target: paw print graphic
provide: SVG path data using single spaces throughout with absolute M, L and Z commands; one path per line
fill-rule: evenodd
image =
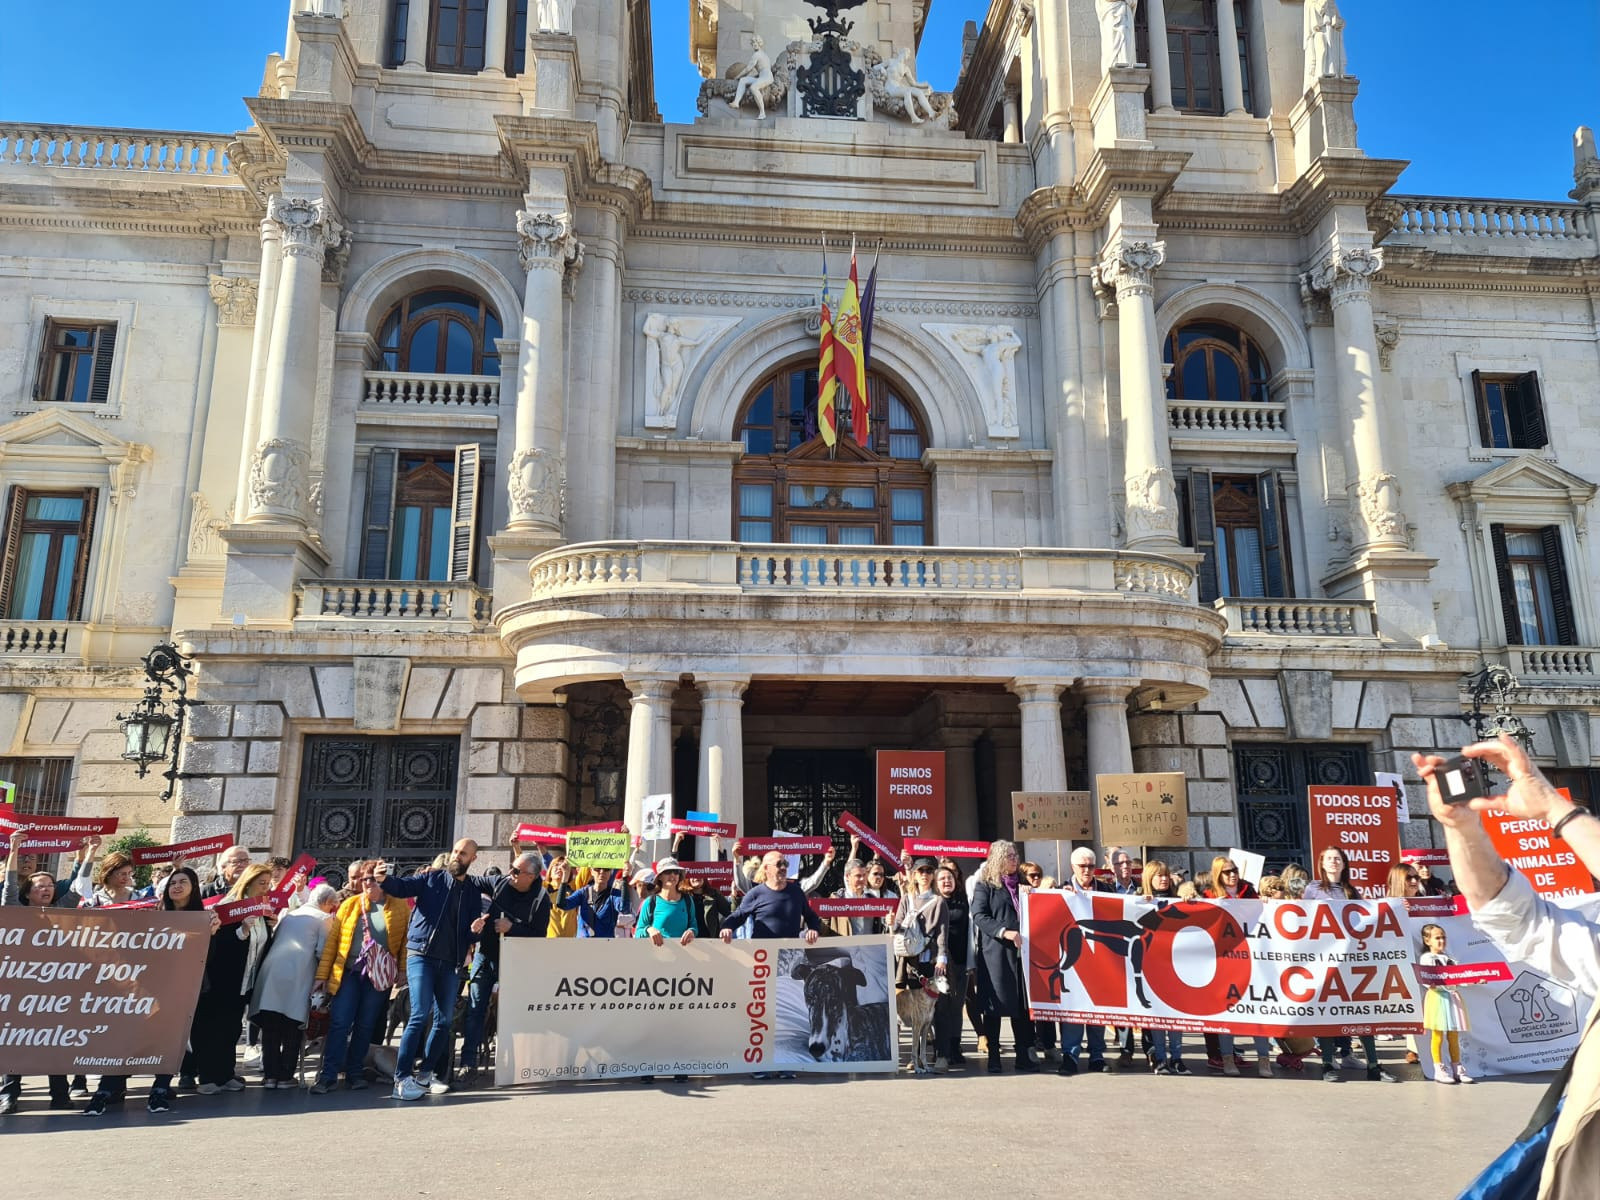
M 1175 799 L 1174 795 L 1169 792 L 1163 792 L 1160 796 L 1160 803 L 1164 805 L 1170 805 L 1174 803 Z

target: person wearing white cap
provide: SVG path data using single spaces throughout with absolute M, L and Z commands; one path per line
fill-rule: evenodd
M 690 897 L 681 890 L 684 876 L 683 869 L 676 859 L 669 857 L 659 861 L 654 868 L 656 892 L 641 903 L 635 938 L 648 938 L 655 946 L 663 946 L 665 938 L 676 938 L 684 945 L 688 945 L 703 932 L 699 925 L 698 909 Z

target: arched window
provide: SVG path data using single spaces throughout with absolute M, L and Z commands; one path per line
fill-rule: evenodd
M 500 367 L 496 340 L 502 336 L 500 319 L 486 302 L 462 291 L 436 287 L 408 296 L 394 307 L 382 322 L 378 338 L 383 370 L 423 374 L 474 375 L 499 376 Z
M 815 361 L 802 360 L 778 368 L 755 388 L 742 406 L 735 430 L 746 451 L 734 473 L 734 536 L 738 541 L 852 545 L 925 545 L 931 542 L 932 525 L 930 477 L 919 461 L 929 441 L 919 415 L 898 384 L 875 372 L 868 372 L 868 390 L 871 430 L 868 447 L 859 445 L 848 430 L 847 403 L 840 403 L 842 430 L 832 457 L 817 431 Z
M 1167 382 L 1168 399 L 1236 403 L 1269 401 L 1268 383 L 1271 372 L 1265 356 L 1252 338 L 1237 328 L 1215 320 L 1199 319 L 1179 324 L 1169 335 L 1164 346 L 1164 362 L 1173 366 Z

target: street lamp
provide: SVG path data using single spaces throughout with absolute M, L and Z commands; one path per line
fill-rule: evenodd
M 172 766 L 162 774 L 168 783 L 160 796 L 163 801 L 170 800 L 179 774 L 178 769 L 182 732 L 187 708 L 197 703 L 187 697 L 187 682 L 194 672 L 192 665 L 185 662 L 175 647 L 169 643 L 161 643 L 142 659 L 150 684 L 146 687 L 143 698 L 131 713 L 117 715 L 126 739 L 122 759 L 138 764 L 138 777 L 145 778 L 151 765 L 171 757 Z M 165 692 L 169 689 L 174 693 L 171 713 L 167 708 Z
M 1503 735 L 1511 736 L 1526 753 L 1531 754 L 1534 736 L 1522 720 L 1509 710 L 1511 697 L 1520 684 L 1506 666 L 1485 663 L 1477 672 L 1464 676 L 1462 683 L 1470 692 L 1472 708 L 1458 716 L 1473 728 L 1476 741 L 1488 740 Z M 1486 703 L 1492 701 L 1492 711 L 1486 711 Z

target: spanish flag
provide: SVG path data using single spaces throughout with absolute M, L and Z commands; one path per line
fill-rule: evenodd
M 863 340 L 863 325 L 859 294 L 855 242 L 852 238 L 851 263 L 848 280 L 833 333 L 837 360 L 835 368 L 851 403 L 851 431 L 858 445 L 869 445 L 870 434 L 866 377 L 866 353 Z
M 817 417 L 818 431 L 827 447 L 833 448 L 838 441 L 836 395 L 839 387 L 835 364 L 835 340 L 825 285 L 821 305 L 820 355 L 819 359 Z

